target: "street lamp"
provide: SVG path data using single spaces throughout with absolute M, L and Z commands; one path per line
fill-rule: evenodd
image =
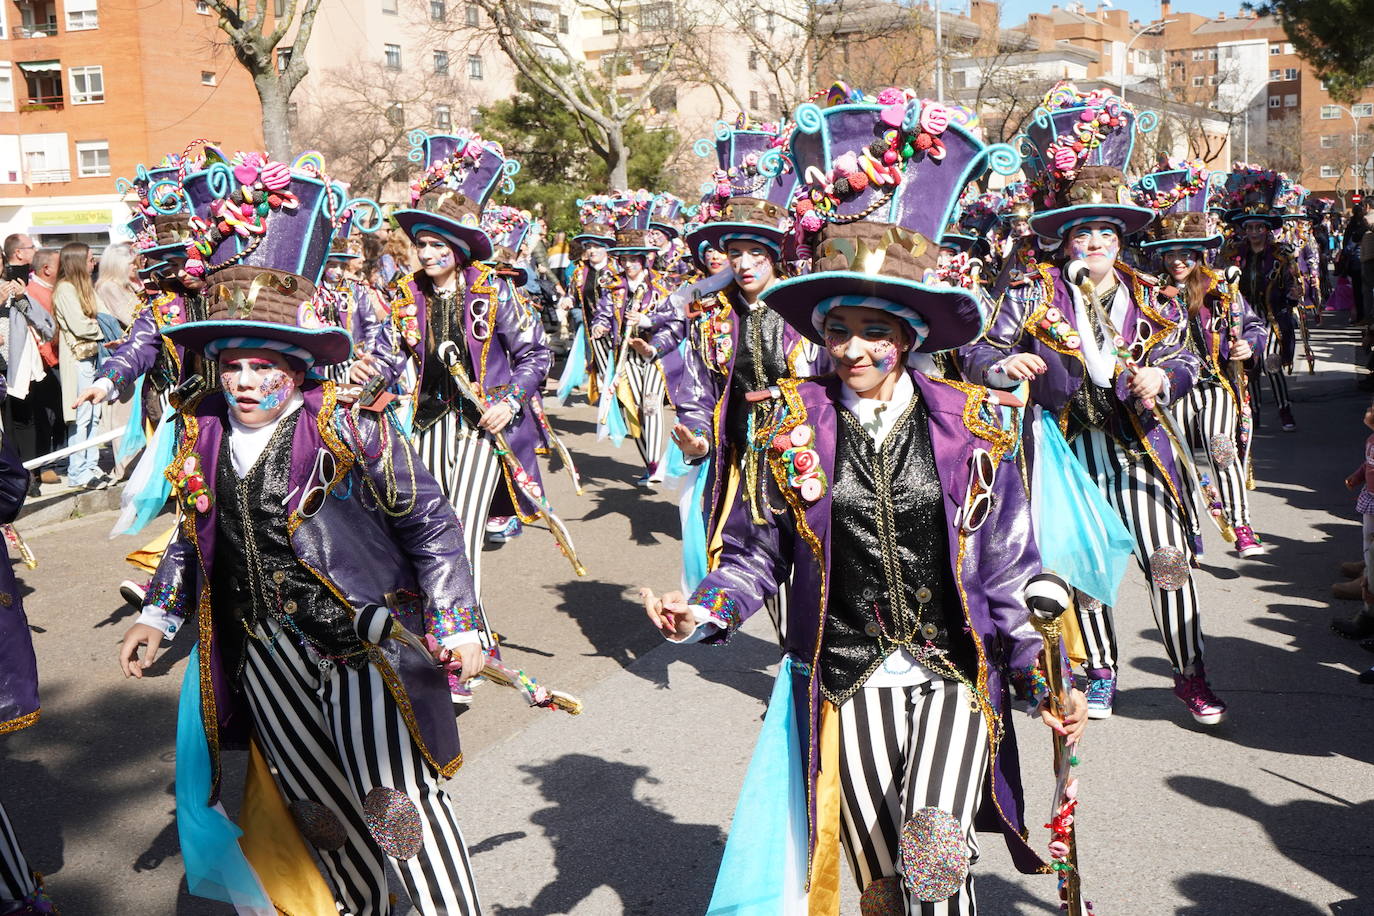
M 1126 96 L 1126 89 L 1127 69 L 1130 64 L 1130 55 L 1131 49 L 1137 40 L 1144 35 L 1152 33 L 1158 34 L 1157 30 L 1164 26 L 1179 21 L 1175 19 L 1165 19 L 1146 26 L 1136 32 L 1125 48 L 1120 85 L 1120 96 L 1123 104 Z
M 1359 124 L 1360 117 L 1355 114 L 1351 108 L 1332 102 L 1327 102 L 1330 106 L 1340 109 L 1349 115 L 1353 121 L 1352 142 L 1352 169 L 1355 185 L 1355 193 L 1360 193 L 1362 188 L 1363 167 L 1360 161 L 1359 152 L 1360 139 Z

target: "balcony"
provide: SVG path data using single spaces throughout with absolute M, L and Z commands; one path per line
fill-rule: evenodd
M 30 171 L 27 176 L 29 183 L 35 184 L 71 182 L 71 169 L 44 169 Z
M 19 112 L 61 111 L 64 107 L 64 98 L 61 94 L 50 96 L 31 96 L 21 101 L 19 108 Z
M 56 23 L 46 23 L 40 24 L 20 25 L 16 31 L 19 38 L 34 38 L 55 37 L 58 33 L 58 28 Z

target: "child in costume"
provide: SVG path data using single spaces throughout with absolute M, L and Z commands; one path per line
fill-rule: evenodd
M 323 884 L 304 843 L 311 844 L 329 880 L 321 899 L 352 914 L 388 914 L 387 863 L 398 871 L 419 913 L 478 913 L 475 885 L 452 803 L 439 784 L 462 764 L 444 665 L 471 677 L 481 671 L 480 619 L 460 524 L 438 483 L 424 468 L 389 416 L 340 408 L 331 381 L 314 381 L 306 372 L 348 359 L 352 341 L 336 326 L 302 327 L 333 231 L 327 204 L 336 187 L 255 154 L 210 167 L 211 187 L 238 190 L 250 169 L 296 203 L 289 219 L 270 211 L 264 219 L 265 245 L 210 236 L 206 264 L 210 307 L 207 319 L 165 329 L 166 337 L 217 365 L 220 388 L 182 405 L 183 437 L 170 469 L 184 511 L 179 531 L 153 577 L 143 614 L 126 635 L 119 656 L 126 674 L 140 678 L 163 642 L 191 625 L 196 642 L 185 682 L 178 745 L 178 821 L 192 889 L 256 911 L 323 912 L 300 902 Z M 248 880 L 222 880 L 238 843 L 207 856 L 192 825 L 209 816 L 221 789 L 220 750 L 251 744 L 248 798 L 268 798 L 284 816 L 267 829 L 249 828 L 241 843 L 253 867 Z M 204 758 L 204 784 L 195 783 L 195 759 Z
M 1003 430 L 983 388 L 931 378 L 912 368 L 912 355 L 965 345 L 981 332 L 983 316 L 975 294 L 934 284 L 939 235 L 958 192 L 983 164 L 984 144 L 948 120 L 945 107 L 900 90 L 885 90 L 879 102 L 799 110 L 792 150 L 800 170 L 825 176 L 866 154 L 892 109 L 913 134 L 898 133 L 896 152 L 919 135 L 940 140 L 940 162 L 921 151 L 895 156 L 901 184 L 837 192 L 830 177 L 808 183 L 808 192 L 824 200 L 816 272 L 771 286 L 762 298 L 791 328 L 827 351 L 836 375 L 812 380 L 780 379 L 781 396 L 758 435 L 766 444 L 769 510 L 756 519 L 743 498 L 734 501 L 719 564 L 689 597 L 642 592 L 649 617 L 670 640 L 724 642 L 785 581 L 788 585 L 785 657 L 768 716 L 795 716 L 797 733 L 785 737 L 803 793 L 794 831 L 767 838 L 766 845 L 793 845 L 798 871 L 755 876 L 746 890 L 729 877 L 752 851 L 728 845 L 711 908 L 756 901 L 760 883 L 776 884 L 777 912 L 838 913 L 838 845 L 861 889 L 863 912 L 944 915 L 976 912 L 969 867 L 977 857 L 974 823 L 1002 833 L 1018 869 L 1032 873 L 1046 868 L 1024 838 L 1013 732 L 1009 720 L 1009 682 L 1030 683 L 1042 642 L 1029 623 L 1022 589 L 1040 569 L 1024 490 L 1010 460 L 1016 433 Z M 1083 698 L 1076 694 L 1065 723 L 1044 714 L 1048 724 L 1076 738 L 1085 724 Z M 737 814 L 731 836 L 750 826 Z

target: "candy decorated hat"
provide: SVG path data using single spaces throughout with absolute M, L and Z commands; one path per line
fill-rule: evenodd
M 649 255 L 657 249 L 647 244 L 646 235 L 652 215 L 654 195 L 646 190 L 640 189 L 614 199 L 612 214 L 615 228 L 614 243 L 609 252 L 614 256 Z
M 185 249 L 187 272 L 204 278 L 207 319 L 167 328 L 163 333 L 174 342 L 205 353 L 210 359 L 231 340 L 238 347 L 260 346 L 264 340 L 307 363 L 326 365 L 342 361 L 350 355 L 351 342 L 345 330 L 322 324 L 312 304 L 337 227 L 350 212 L 356 228 L 372 232 L 382 224 L 380 207 L 365 199 L 348 200 L 343 187 L 324 176 L 320 155 L 307 152 L 288 166 L 256 151 L 228 155 L 207 147 L 206 169 L 186 176 L 182 184 L 192 211 L 190 240 Z
M 529 277 L 525 269 L 512 267 L 531 225 L 533 217 L 530 211 L 504 205 L 488 205 L 482 214 L 480 226 L 493 243 L 493 254 L 489 260 L 507 269 L 516 286 L 524 287 Z
M 668 192 L 660 192 L 653 202 L 649 228 L 658 230 L 671 239 L 679 237 L 683 232 L 684 221 L 695 208 L 688 208 L 681 199 Z
M 1035 187 L 1030 181 L 1019 181 L 1007 185 L 1001 193 L 999 218 L 1006 222 L 1019 218 L 1028 220 L 1035 213 L 1034 201 Z M 1030 164 L 1024 164 L 1022 168 L 1029 169 Z
M 583 230 L 572 238 L 572 242 L 583 245 L 591 244 L 609 248 L 615 244 L 615 217 L 614 213 L 616 196 L 608 194 L 590 196 L 578 200 L 578 219 Z
M 787 153 L 788 128 L 756 121 L 741 113 L 733 124 L 717 121 L 714 138 L 698 139 L 693 148 L 696 155 L 706 158 L 714 151 L 718 164 L 710 182 L 703 186 L 703 197 L 699 214 L 701 223 L 685 241 L 695 257 L 704 244 L 723 251 L 731 238 L 762 242 L 781 257 L 790 222 L 789 208 L 797 177 Z
M 1049 91 L 1025 131 L 1022 147 L 1034 150 L 1038 171 L 1037 212 L 1030 219 L 1031 228 L 1043 238 L 1059 241 L 1074 227 L 1086 222 L 1103 221 L 1114 224 L 1123 236 L 1144 230 L 1154 218 L 1153 211 L 1134 203 L 1124 174 L 1131 158 L 1136 130 L 1151 131 L 1159 119 L 1154 112 L 1137 113 L 1107 88 L 1080 93 L 1071 82 L 1061 82 Z
M 1245 163 L 1236 163 L 1217 193 L 1223 220 L 1238 227 L 1249 221 L 1260 221 L 1275 229 L 1279 227 L 1282 216 L 1277 204 L 1282 189 L 1283 181 L 1280 172 Z
M 1132 187 L 1133 198 L 1138 204 L 1154 211 L 1158 215 L 1147 240 L 1141 243 L 1142 248 L 1148 250 L 1171 248 L 1212 248 L 1221 245 L 1222 235 L 1208 230 L 1208 212 L 1211 184 L 1209 171 L 1197 160 L 1165 161 L 1165 168 L 1142 176 Z
M 120 178 L 116 182 L 116 191 L 127 197 L 131 192 L 135 198 L 130 204 L 135 214 L 126 227 L 133 237 L 136 246 L 149 262 L 159 262 L 170 256 L 181 256 L 190 234 L 190 208 L 181 184 L 186 171 L 200 167 L 200 157 L 192 159 L 192 152 L 202 141 L 196 141 L 184 154 L 167 156 L 160 165 L 150 169 L 140 164 L 133 179 Z
M 791 143 L 791 157 L 802 179 L 795 205 L 799 253 L 813 252 L 813 272 L 777 283 L 763 293 L 763 300 L 808 339 L 821 343 L 824 316 L 835 306 L 868 306 L 897 314 L 914 330 L 917 351 L 934 352 L 966 345 L 981 335 L 986 319 L 969 275 L 948 286 L 939 269 L 939 238 L 956 209 L 962 190 L 990 167 L 1008 175 L 1020 167 L 1020 156 L 1007 144 L 988 147 L 964 126 L 973 120 L 972 112 L 922 99 L 910 90 L 891 88 L 864 102 L 847 100 L 825 109 L 808 102 L 797 109 Z
M 519 172 L 519 163 L 506 157 L 500 145 L 474 134 L 432 134 L 419 130 L 411 132 L 409 160 L 424 163 L 425 172 L 410 184 L 411 209 L 398 210 L 392 215 L 397 224 L 413 242 L 421 232 L 434 232 L 472 262 L 488 260 L 492 255 L 492 242 L 480 228 L 480 215 L 498 186 L 507 194 L 514 192 L 513 176 Z M 417 209 L 423 203 L 426 209 Z
M 1300 219 L 1306 217 L 1305 204 L 1309 191 L 1304 186 L 1294 181 L 1285 173 L 1280 172 L 1281 186 L 1275 202 L 1276 207 L 1281 213 L 1281 219 L 1290 220 Z
M 353 246 L 352 239 L 353 216 L 352 211 L 344 214 L 338 219 L 335 232 L 331 242 L 330 249 L 326 257 L 326 261 L 348 261 L 361 256 L 360 252 Z

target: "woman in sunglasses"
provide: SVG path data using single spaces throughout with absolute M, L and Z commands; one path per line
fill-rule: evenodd
M 1136 555 L 1149 581 L 1151 603 L 1174 674 L 1174 692 L 1199 724 L 1220 723 L 1227 709 L 1205 679 L 1199 600 L 1190 570 L 1191 544 L 1177 460 L 1168 435 L 1155 410 L 1186 398 L 1198 371 L 1198 358 L 1184 346 L 1185 333 L 1176 304 L 1160 295 L 1160 283 L 1121 262 L 1121 237 L 1146 229 L 1155 216 L 1151 209 L 1131 203 L 1120 167 L 1102 164 L 1050 176 L 1055 206 L 1032 215 L 1029 225 L 1042 238 L 1062 243 L 1061 266 L 1036 261 L 1024 285 L 1010 287 L 986 337 L 965 350 L 963 364 L 970 380 L 1006 390 L 1028 383 L 1032 401 L 1055 415 L 1077 457 L 1136 540 Z M 1118 651 L 1112 609 L 1080 593 L 1075 607 L 1087 650 L 1089 716 L 1109 718 L 1117 692 Z M 1128 155 L 1130 145 L 1109 148 Z M 1063 113 L 1078 118 L 1077 107 Z

